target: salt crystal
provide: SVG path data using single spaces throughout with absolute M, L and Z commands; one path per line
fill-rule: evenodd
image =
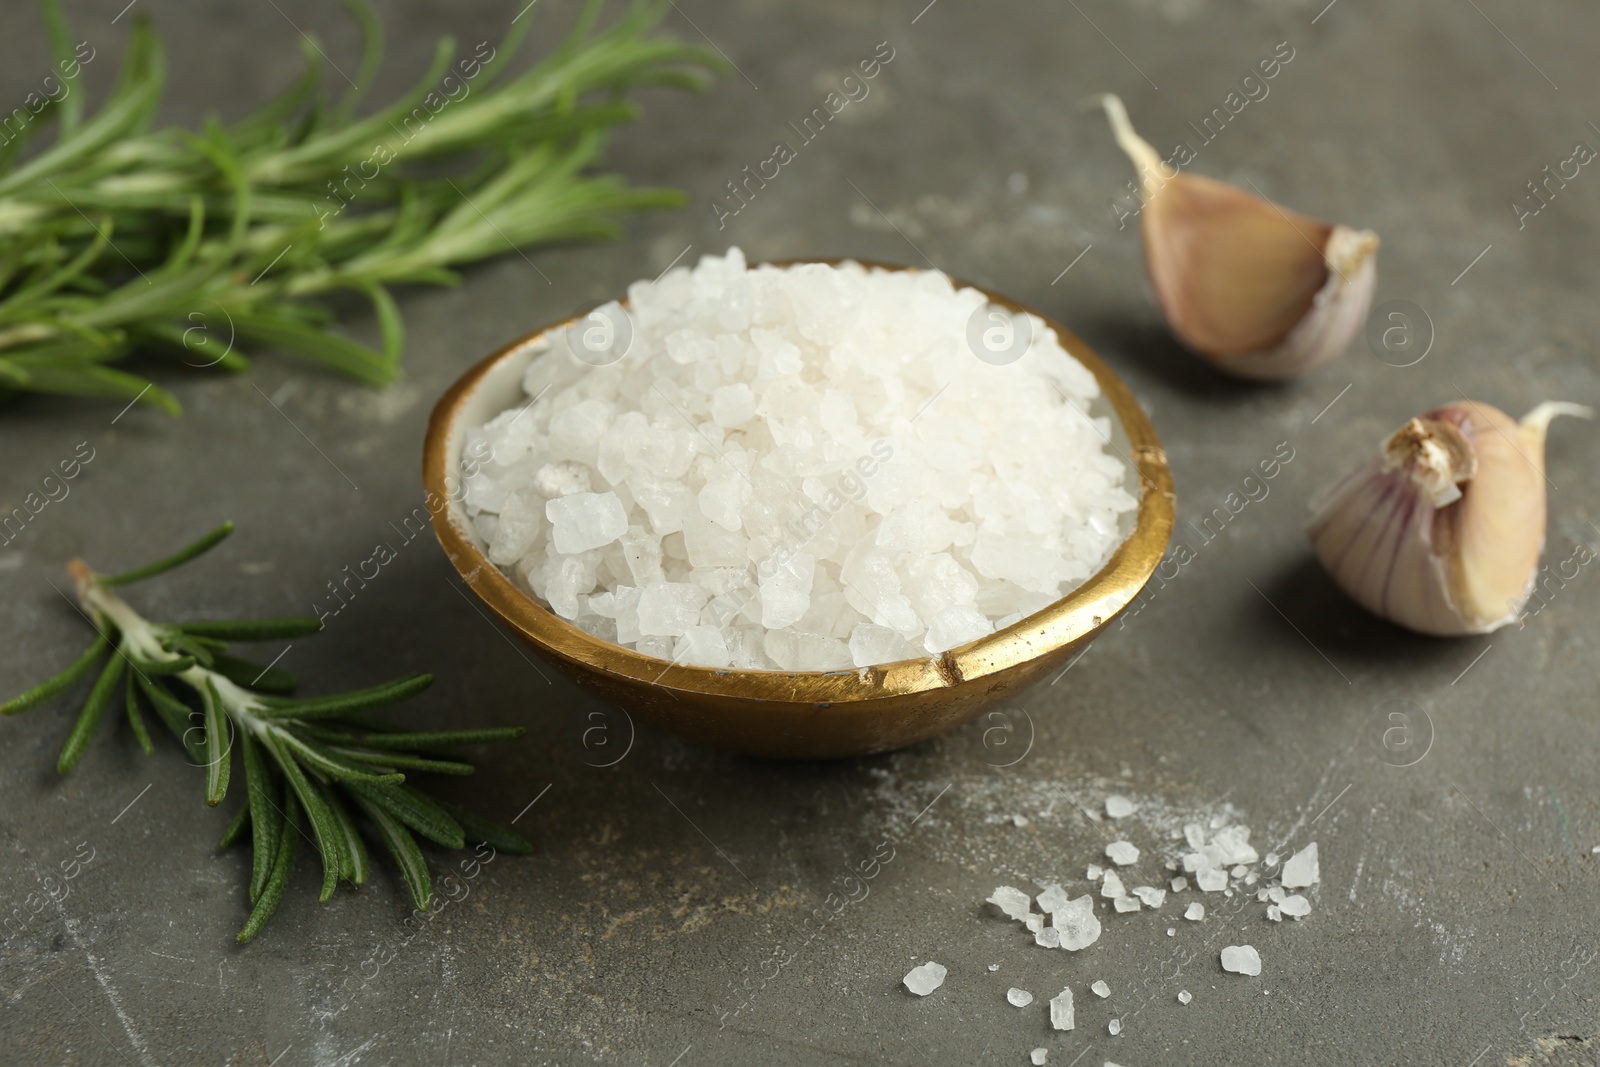
M 1204 830 L 1200 824 L 1191 822 L 1184 826 L 1183 831 L 1186 841 L 1190 848 L 1197 851 L 1203 848 L 1205 843 Z
M 1267 898 L 1276 903 L 1282 903 L 1288 895 L 1285 889 L 1280 886 L 1271 886 L 1266 891 Z
M 688 666 L 723 668 L 731 666 L 731 657 L 722 628 L 709 625 L 692 625 L 687 628 L 684 634 L 675 645 L 672 658 L 674 662 Z
M 1244 876 L 1244 884 L 1247 886 L 1255 885 L 1259 879 L 1258 873 L 1252 870 Z
M 1059 948 L 1061 943 L 1061 931 L 1053 927 L 1045 927 L 1035 932 L 1035 942 L 1039 947 L 1054 948 Z
M 545 506 L 545 513 L 552 526 L 552 541 L 555 551 L 563 555 L 572 555 L 608 545 L 627 531 L 629 523 L 626 511 L 615 492 L 599 493 L 578 493 L 549 500 Z
M 1053 926 L 1061 931 L 1060 947 L 1072 951 L 1078 951 L 1095 942 L 1102 932 L 1102 927 L 1093 909 L 1093 898 L 1087 894 L 1069 902 L 1052 914 Z
M 1200 870 L 1196 874 L 1196 884 L 1201 891 L 1212 892 L 1226 890 L 1228 879 L 1227 872 L 1213 868 Z
M 1315 884 L 1320 878 L 1318 851 L 1316 842 L 1312 842 L 1304 848 L 1294 853 L 1284 864 L 1281 880 L 1283 885 L 1288 888 L 1304 888 Z
M 1086 874 L 1086 878 L 1092 881 L 1100 879 L 1103 873 L 1103 868 L 1097 864 L 1091 864 L 1087 867 Z
M 1126 841 L 1113 841 L 1105 847 L 1105 855 L 1120 866 L 1126 866 L 1137 862 L 1140 853 L 1137 847 Z
M 948 972 L 946 967 L 931 961 L 911 969 L 903 978 L 903 982 L 909 991 L 919 996 L 926 996 L 942 985 Z
M 1183 876 L 1177 876 L 1171 879 L 1170 885 L 1173 892 L 1181 892 L 1187 889 L 1189 883 L 1187 878 Z
M 1011 987 L 1008 991 L 1006 996 L 1009 1003 L 1017 1007 L 1024 1007 L 1032 1003 L 1033 999 L 1033 995 L 1028 991 L 1015 987 Z
M 690 627 L 697 624 L 702 607 L 709 598 L 707 591 L 693 584 L 668 582 L 654 582 L 640 591 L 638 610 L 639 627 L 641 634 L 659 636 L 683 636 Z
M 1205 906 L 1201 903 L 1196 901 L 1189 904 L 1184 913 L 1184 918 L 1188 920 L 1195 921 L 1203 920 L 1205 913 Z
M 1178 1001 L 1184 1005 L 1191 1003 L 1193 998 L 1191 994 L 1186 989 L 1180 991 L 1177 997 Z
M 1268 919 L 1275 922 L 1281 921 L 1282 913 L 1280 906 L 1273 904 L 1266 909 L 1266 914 Z
M 1132 912 L 1140 910 L 1141 905 L 1138 898 L 1131 896 L 1119 896 L 1113 900 L 1113 906 L 1118 913 L 1123 913 Z
M 1013 826 L 1020 828 L 1030 825 L 1030 821 L 1024 816 L 1020 814 L 1013 814 L 1010 816 Z
M 1025 927 L 1032 933 L 1036 935 L 1043 929 L 1045 916 L 1034 914 L 1030 914 L 1023 919 Z
M 849 648 L 853 663 L 857 667 L 878 665 L 916 657 L 919 651 L 896 630 L 870 622 L 861 622 L 854 626 L 849 636 Z
M 1037 897 L 1038 904 L 1042 911 L 1053 913 L 1063 907 L 1070 899 L 1060 885 L 1051 883 Z
M 770 629 L 779 629 L 790 626 L 802 619 L 810 606 L 816 566 L 815 557 L 801 551 L 792 555 L 782 564 L 771 568 L 771 573 L 763 575 L 760 580 L 761 624 Z
M 1223 828 L 1217 832 L 1203 850 L 1211 858 L 1214 865 L 1221 867 L 1228 867 L 1238 864 L 1251 864 L 1257 862 L 1259 854 L 1249 843 L 1250 827 L 1236 825 Z
M 1043 1047 L 1039 1047 L 1032 1050 L 1030 1054 L 1030 1060 L 1033 1065 L 1043 1065 L 1047 1062 L 1048 1054 L 1048 1049 Z
M 1015 888 L 1008 886 L 999 886 L 985 902 L 994 904 L 1010 918 L 1018 921 L 1025 920 L 1030 914 L 1032 901 L 1029 895 Z
M 1310 914 L 1311 909 L 1310 902 L 1303 895 L 1293 894 L 1283 900 L 1279 907 L 1282 914 L 1297 918 Z
M 1252 976 L 1261 974 L 1262 964 L 1258 951 L 1252 946 L 1229 946 L 1222 949 L 1220 955 L 1221 965 L 1225 971 Z
M 1176 928 L 1170 927 L 1166 931 L 1166 935 L 1170 937 L 1176 937 Z
M 1158 888 L 1147 886 L 1137 886 L 1131 892 L 1146 906 L 1152 909 L 1159 909 L 1164 902 L 1166 891 Z
M 1118 874 L 1113 870 L 1107 870 L 1104 874 L 1100 892 L 1101 897 L 1113 899 L 1125 895 L 1124 886 Z
M 1232 867 L 1229 872 L 1231 878 L 1242 879 L 1248 873 L 1249 868 L 1241 863 Z
M 1110 986 L 1103 980 L 1097 980 L 1092 983 L 1090 988 L 1095 994 L 1103 999 L 1109 997 L 1110 993 Z
M 1276 866 L 1279 858 L 1275 852 L 1270 852 L 1265 855 L 1263 861 L 1264 865 L 1268 867 Z
M 1118 1018 L 1112 1018 L 1108 1024 L 1108 1033 L 1113 1036 L 1119 1035 L 1122 1030 L 1122 1021 Z
M 999 964 L 988 964 L 988 969 L 991 973 L 999 970 Z
M 1107 796 L 1105 800 L 1105 813 L 1112 818 L 1122 818 L 1133 814 L 1137 809 L 1137 805 L 1130 799 L 1121 795 L 1113 794 Z
M 755 416 L 757 411 L 756 397 L 749 384 L 741 382 L 717 388 L 712 393 L 710 411 L 712 418 L 720 426 L 728 429 L 739 427 Z

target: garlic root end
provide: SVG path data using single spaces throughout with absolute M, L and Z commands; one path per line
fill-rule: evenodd
M 1113 94 L 1103 94 L 1097 98 L 1108 118 L 1115 140 L 1139 171 L 1142 185 L 1154 180 L 1171 179 L 1177 175 L 1177 168 L 1168 168 L 1155 148 L 1136 132 L 1119 97 Z
M 1549 425 L 1556 417 L 1564 415 L 1585 418 L 1593 418 L 1595 413 L 1590 407 L 1574 403 L 1557 401 L 1547 401 L 1538 405 L 1519 421 L 1519 428 L 1530 433 L 1542 442 L 1547 434 Z

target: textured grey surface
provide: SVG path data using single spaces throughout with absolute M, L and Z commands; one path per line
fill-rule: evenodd
M 1595 641 L 1600 581 L 1586 569 L 1524 628 L 1462 641 L 1424 641 L 1371 620 L 1343 600 L 1311 561 L 1300 527 L 1308 495 L 1409 415 L 1463 393 L 1519 413 L 1545 397 L 1596 402 L 1596 176 L 1585 170 L 1519 232 L 1507 201 L 1594 132 L 1596 12 L 1581 5 L 1153 0 L 726 3 L 684 0 L 667 24 L 690 38 L 706 32 L 742 68 L 704 99 L 652 94 L 648 119 L 619 138 L 611 161 L 634 177 L 689 189 L 693 207 L 639 222 L 621 244 L 533 254 L 548 283 L 516 255 L 473 272 L 462 290 L 407 293 L 407 380 L 378 395 L 271 356 L 248 378 L 164 373 L 188 409 L 182 421 L 99 403 L 31 402 L 0 413 L 0 503 L 5 510 L 85 440 L 96 458 L 0 557 L 0 691 L 16 691 L 64 663 L 86 640 L 82 621 L 51 585 L 74 554 L 109 569 L 141 561 L 229 516 L 241 530 L 223 550 L 134 594 L 152 614 L 302 613 L 420 502 L 419 445 L 431 400 L 484 351 L 689 256 L 740 243 L 753 258 L 852 255 L 936 266 L 1034 304 L 1080 331 L 1130 382 L 1163 433 L 1178 478 L 1180 531 L 1197 558 L 1054 684 L 947 738 L 879 759 L 793 766 L 732 758 L 642 730 L 539 672 L 468 599 L 433 542 L 412 542 L 318 638 L 297 641 L 285 661 L 316 691 L 428 668 L 440 682 L 407 713 L 417 723 L 525 723 L 526 740 L 482 755 L 479 776 L 444 790 L 530 833 L 537 856 L 496 859 L 414 937 L 390 872 L 320 908 L 304 868 L 264 937 L 238 949 L 247 856 L 213 849 L 229 813 L 204 809 L 199 778 L 169 743 L 147 760 L 120 724 L 63 780 L 51 768 L 69 721 L 59 706 L 0 724 L 0 901 L 29 917 L 0 947 L 0 1062 L 55 1064 L 1020 1063 L 1042 1045 L 1054 1064 L 1594 1062 L 1600 879 Z M 1378 296 L 1425 307 L 1438 337 L 1415 367 L 1385 366 L 1359 343 L 1335 365 L 1290 386 L 1250 389 L 1218 378 L 1170 342 L 1149 297 L 1134 229 L 1118 231 L 1109 202 L 1130 174 L 1099 118 L 1076 109 L 1088 93 L 1116 90 L 1158 147 L 1174 142 L 1282 40 L 1296 57 L 1199 157 L 1195 169 L 1384 236 Z M 1109 916 L 1100 942 L 1079 956 L 1041 950 L 979 903 L 998 883 L 1081 882 L 1105 831 L 1085 814 L 1111 788 L 1144 801 L 1128 835 L 1152 851 L 1176 822 L 1230 803 L 1261 844 L 1320 842 L 1323 878 L 1306 921 L 1271 925 L 1254 905 L 1186 924 L 1170 898 L 1162 915 Z M 172 43 L 169 120 L 237 113 L 293 76 L 300 27 L 320 33 L 337 63 L 353 64 L 354 32 L 331 4 L 140 1 Z M 720 232 L 708 203 L 883 40 L 896 52 L 874 85 Z M 419 71 L 436 35 L 494 40 L 521 4 L 381 2 L 393 45 L 380 96 Z M 1549 562 L 1596 541 L 1595 426 L 1563 421 L 1552 435 Z M 30 5 L 0 10 L 0 100 L 20 99 L 47 65 Z M 1185 521 L 1208 513 L 1283 441 L 1295 455 L 1263 499 L 1207 544 Z M 1408 768 L 1381 759 L 1385 701 L 1411 701 L 1431 725 L 1431 749 Z M 124 36 L 120 0 L 72 4 L 104 85 Z M 847 869 L 893 854 L 809 943 L 803 917 L 838 905 Z M 898 984 L 912 963 L 932 958 L 951 968 L 943 989 L 917 1000 Z M 27 915 L 41 879 L 93 850 L 59 902 Z M 1259 979 L 1221 973 L 1216 950 L 1248 941 L 1266 960 Z M 1078 993 L 1078 1030 L 1051 1034 L 1043 1002 L 1068 983 Z M 1004 1003 L 1011 984 L 1035 992 L 1029 1010 Z M 560 25 L 566 7 L 528 14 Z

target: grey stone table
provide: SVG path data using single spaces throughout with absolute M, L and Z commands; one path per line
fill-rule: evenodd
M 1428 641 L 1375 622 L 1342 598 L 1311 560 L 1301 527 L 1308 496 L 1410 415 L 1464 394 L 1519 413 L 1546 397 L 1596 402 L 1598 177 L 1583 167 L 1535 216 L 1527 184 L 1600 138 L 1592 6 L 1303 0 L 1090 0 L 1038 3 L 681 0 L 666 25 L 722 49 L 739 67 L 706 98 L 650 93 L 647 118 L 617 139 L 610 163 L 637 179 L 686 188 L 692 207 L 638 221 L 619 244 L 504 256 L 453 291 L 408 292 L 406 380 L 375 394 L 269 353 L 249 377 L 163 372 L 187 408 L 182 420 L 97 402 L 33 401 L 0 412 L 0 511 L 85 442 L 95 456 L 70 490 L 0 553 L 0 691 L 18 691 L 75 654 L 86 629 L 55 588 L 75 554 L 110 567 L 142 561 L 227 517 L 240 531 L 220 552 L 135 594 L 153 613 L 308 613 L 339 573 L 388 541 L 398 555 L 316 638 L 296 641 L 284 663 L 321 691 L 425 667 L 440 681 L 406 713 L 415 723 L 525 723 L 525 740 L 481 755 L 481 773 L 445 791 L 529 833 L 536 856 L 495 859 L 414 933 L 391 871 L 319 908 L 304 868 L 265 935 L 237 948 L 247 855 L 213 848 L 229 814 L 203 807 L 200 780 L 168 744 L 146 759 L 123 727 L 105 729 L 76 773 L 60 780 L 51 766 L 69 723 L 60 707 L 0 723 L 0 897 L 8 914 L 65 862 L 77 873 L 67 893 L 0 944 L 0 1062 L 124 1064 L 1022 1064 L 1040 1046 L 1054 1063 L 1595 1063 L 1600 937 L 1600 671 L 1595 662 L 1600 580 L 1586 568 L 1524 624 L 1478 640 Z M 418 453 L 430 403 L 463 368 L 496 345 L 665 267 L 737 243 L 753 258 L 853 255 L 936 267 L 1013 295 L 1070 324 L 1126 377 L 1164 435 L 1179 483 L 1179 537 L 1196 557 L 1062 676 L 952 736 L 879 758 L 804 765 L 738 759 L 648 731 L 549 676 L 472 602 L 432 540 L 400 541 L 394 527 L 421 502 Z M 1224 381 L 1172 343 L 1149 296 L 1138 237 L 1112 207 L 1131 171 L 1084 97 L 1116 90 L 1155 144 L 1198 147 L 1195 169 L 1384 236 L 1378 299 L 1411 301 L 1433 343 L 1421 362 L 1376 358 L 1363 344 L 1302 382 L 1260 389 Z M 1080 886 L 1107 833 L 1093 815 L 1109 790 L 1140 801 L 1126 833 L 1156 853 L 1183 821 L 1231 811 L 1261 846 L 1319 844 L 1322 877 L 1305 920 L 1272 924 L 1252 900 L 1185 923 L 1171 898 L 1158 913 L 1107 916 L 1101 942 L 1079 955 L 1041 950 L 981 901 L 999 884 Z M 236 114 L 293 78 L 301 29 L 317 32 L 340 65 L 354 62 L 355 32 L 332 4 L 137 1 L 170 39 L 169 121 Z M 438 35 L 496 40 L 521 3 L 383 1 L 393 49 L 377 97 L 416 76 Z M 1597 542 L 1596 426 L 1569 420 L 1553 431 L 1550 563 Z M 760 162 L 881 41 L 893 55 L 874 82 L 735 215 L 724 184 Z M 0 14 L 0 101 L 21 100 L 46 67 L 37 12 L 11 3 Z M 123 0 L 70 2 L 103 88 L 126 38 Z M 1283 42 L 1293 59 L 1207 144 L 1192 129 Z M 1268 493 L 1209 534 L 1198 523 L 1276 450 L 1293 454 Z M 899 984 L 909 966 L 930 958 L 951 970 L 943 989 L 918 1000 Z M 1078 996 L 1077 1030 L 1051 1032 L 1043 1002 L 1069 984 Z M 1224 974 L 1217 950 L 1248 942 L 1261 950 L 1260 978 Z M 572 10 L 551 2 L 530 11 L 550 33 Z M 1411 747 L 1382 744 L 1400 708 Z M 877 858 L 864 898 L 843 879 Z M 1035 993 L 1029 1009 L 1005 1002 L 1011 985 Z

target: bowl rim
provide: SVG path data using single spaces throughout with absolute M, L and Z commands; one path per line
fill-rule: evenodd
M 1175 497 L 1168 459 L 1151 422 L 1121 378 L 1077 335 L 1031 307 L 981 286 L 947 275 L 955 288 L 973 288 L 995 305 L 1042 320 L 1066 350 L 1092 373 L 1129 441 L 1123 457 L 1139 476 L 1140 490 L 1134 526 L 1101 569 L 1068 594 L 1011 626 L 936 655 L 861 668 L 797 671 L 701 667 L 678 664 L 594 637 L 556 614 L 519 586 L 480 549 L 466 521 L 460 483 L 449 449 L 462 411 L 492 371 L 549 335 L 582 320 L 593 307 L 541 327 L 497 349 L 462 374 L 439 399 L 431 414 L 424 442 L 423 469 L 428 509 L 437 538 L 463 580 L 496 615 L 539 649 L 574 667 L 694 696 L 827 705 L 906 696 L 995 675 L 1085 641 L 1131 603 L 1154 572 L 1166 550 L 1174 524 Z M 784 268 L 816 263 L 832 266 L 853 262 L 866 268 L 919 273 L 925 268 L 844 257 L 835 259 L 772 260 L 757 264 Z

